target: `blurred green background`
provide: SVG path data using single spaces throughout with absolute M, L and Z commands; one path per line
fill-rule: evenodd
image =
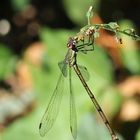
M 75 36 L 79 29 L 87 24 L 86 13 L 90 5 L 93 5 L 94 9 L 93 23 L 106 23 L 116 21 L 119 23 L 121 29 L 134 28 L 139 35 L 140 33 L 140 17 L 139 13 L 140 2 L 136 0 L 132 2 L 131 0 L 126 1 L 116 0 L 88 0 L 84 1 L 78 0 L 57 0 L 59 1 L 51 0 L 46 1 L 44 0 L 15 0 L 7 1 L 1 0 L 0 9 L 0 140 L 11 140 L 11 138 L 15 140 L 32 140 L 43 140 L 47 139 L 52 140 L 73 140 L 69 127 L 69 98 L 68 81 L 66 78 L 65 81 L 64 92 L 59 114 L 55 124 L 46 136 L 42 138 L 39 134 L 38 127 L 57 82 L 60 72 L 58 66 L 58 62 L 63 60 L 67 51 L 66 45 L 67 41 L 70 36 Z M 102 107 L 113 128 L 116 132 L 121 140 L 140 140 L 140 54 L 140 44 L 129 37 L 122 35 L 123 42 L 122 46 L 117 42 L 110 32 L 101 31 L 100 38 L 98 38 L 95 46 L 95 50 L 86 54 L 79 53 L 78 58 L 78 63 L 87 67 L 90 74 L 90 79 L 88 83 L 99 103 Z M 85 90 L 73 71 L 72 77 L 76 103 L 78 130 L 78 135 L 77 140 L 107 140 L 111 139 L 109 134 L 100 117 L 96 111 Z

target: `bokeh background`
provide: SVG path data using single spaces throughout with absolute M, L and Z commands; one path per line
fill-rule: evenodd
M 38 128 L 40 121 L 55 87 L 60 73 L 58 66 L 58 62 L 63 60 L 67 50 L 66 46 L 68 38 L 79 32 L 79 29 L 87 24 L 86 13 L 90 5 L 93 5 L 94 9 L 94 15 L 92 20 L 93 24 L 98 23 L 106 23 L 114 21 L 118 22 L 121 29 L 134 28 L 137 34 L 140 34 L 140 0 L 129 0 L 125 1 L 119 0 L 88 0 L 84 1 L 78 0 L 7 0 L 1 0 L 0 3 L 0 140 L 26 140 L 73 140 L 69 128 L 69 93 L 67 79 L 66 80 L 64 88 L 64 93 L 58 117 L 55 124 L 48 134 L 44 138 L 40 137 Z M 123 44 L 119 44 L 111 33 L 103 30 L 100 33 L 100 37 L 96 40 L 95 51 L 86 54 L 78 54 L 78 63 L 87 67 L 90 74 L 90 79 L 88 83 L 90 87 L 93 91 L 109 120 L 113 128 L 119 136 L 121 140 L 140 140 L 140 46 L 140 42 L 136 42 L 129 37 L 122 35 Z M 73 78 L 73 85 L 75 96 L 77 113 L 78 135 L 77 140 L 107 140 L 111 139 L 109 134 L 101 119 L 76 75 L 72 72 Z

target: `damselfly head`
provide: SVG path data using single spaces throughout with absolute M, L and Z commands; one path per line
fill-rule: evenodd
M 67 44 L 67 47 L 73 49 L 76 47 L 76 43 L 77 43 L 76 39 L 72 37 L 70 37 Z

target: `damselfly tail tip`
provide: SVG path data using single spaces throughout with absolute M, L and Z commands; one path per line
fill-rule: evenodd
M 42 132 L 42 123 L 40 123 L 39 126 L 39 132 L 41 137 L 45 136 L 45 134 L 46 133 Z

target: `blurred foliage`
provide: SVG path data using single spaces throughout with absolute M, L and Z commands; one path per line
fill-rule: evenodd
M 7 46 L 3 44 L 0 44 L 0 80 L 5 79 L 8 77 L 9 77 L 9 75 L 13 73 L 15 69 L 16 63 L 17 58 L 15 57 Z
M 17 11 L 21 11 L 28 5 L 31 0 L 19 0 L 21 1 L 17 0 L 11 0 L 11 4 L 14 10 Z
M 77 0 L 78 1 L 73 0 L 63 0 L 63 2 L 65 10 L 70 18 L 72 18 L 70 19 L 78 25 L 83 26 L 87 23 L 86 17 L 85 19 L 85 14 L 87 11 L 90 5 L 94 6 L 94 11 L 97 11 L 99 4 L 100 0 L 93 0 L 95 1 L 91 0 L 87 0 L 85 1 Z
M 116 113 L 117 114 L 118 113 L 121 107 L 123 101 L 123 97 L 121 96 L 120 91 L 116 88 L 118 87 L 112 86 L 110 87 L 106 87 L 102 90 L 104 90 L 104 93 L 99 101 L 101 102 L 102 106 L 103 106 L 106 113 L 108 113 L 107 115 L 110 119 L 114 117 Z M 103 92 L 103 91 L 101 92 L 102 94 Z M 111 107 L 110 105 L 111 103 Z
M 91 140 L 95 139 L 96 140 L 109 140 L 110 138 L 106 129 L 104 129 L 106 128 L 102 126 L 101 122 L 98 121 L 95 117 L 95 116 L 90 115 L 92 114 L 87 114 L 85 115 L 84 115 L 81 121 L 79 129 L 79 136 L 77 140 L 84 140 L 86 139 Z M 120 136 L 119 135 L 120 140 L 122 140 L 124 139 Z
M 140 52 L 137 47 L 137 43 L 134 39 L 133 41 L 129 36 L 122 35 L 122 36 L 124 47 L 121 48 L 121 54 L 123 62 L 126 68 L 128 68 L 128 70 L 129 70 L 134 74 L 140 74 Z M 120 25 L 122 29 L 127 28 L 135 28 L 133 24 L 130 20 L 122 20 L 124 21 L 120 21 L 119 25 Z
M 140 140 L 140 127 L 136 135 L 136 140 Z

